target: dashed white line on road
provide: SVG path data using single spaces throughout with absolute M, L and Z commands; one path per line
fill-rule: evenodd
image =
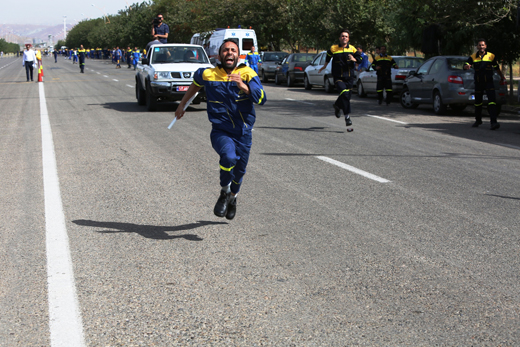
M 384 117 L 372 115 L 367 114 L 368 117 L 371 117 L 380 119 L 393 122 L 401 124 L 407 125 L 408 123 L 400 121 L 399 121 Z
M 104 75 L 102 76 L 108 78 L 108 76 L 106 75 Z
M 114 79 L 112 80 L 118 82 L 118 80 L 116 79 Z
M 332 164 L 344 169 L 363 176 L 381 183 L 387 183 L 391 182 L 391 181 L 372 174 L 344 163 L 340 162 L 330 158 L 322 156 L 317 156 L 316 158 Z
M 73 268 L 61 196 L 51 127 L 47 109 L 43 82 L 39 84 L 40 112 L 41 123 L 43 180 L 45 216 L 48 296 L 50 341 L 50 347 L 66 346 L 83 347 L 85 345 L 82 321 L 74 280 Z
M 132 88 L 134 88 L 134 86 L 128 84 L 125 86 Z
M 312 105 L 316 105 L 313 103 L 307 102 L 293 99 L 289 98 L 285 98 L 286 100 L 293 101 L 305 104 Z
M 95 72 L 98 74 L 100 74 L 100 72 Z

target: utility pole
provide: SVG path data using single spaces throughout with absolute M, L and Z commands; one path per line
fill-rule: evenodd
M 67 32 L 66 29 L 66 16 L 63 16 L 64 20 L 64 26 L 63 30 L 64 34 L 64 39 L 66 39 Z

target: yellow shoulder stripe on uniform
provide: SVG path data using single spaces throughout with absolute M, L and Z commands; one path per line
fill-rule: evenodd
M 349 45 L 349 47 L 339 47 L 339 45 L 333 45 L 330 50 L 333 54 L 344 53 L 354 53 L 357 51 L 355 47 L 353 45 Z

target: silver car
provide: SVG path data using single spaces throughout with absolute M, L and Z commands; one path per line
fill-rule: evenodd
M 406 78 L 400 98 L 401 105 L 405 108 L 415 108 L 420 104 L 433 104 L 433 109 L 436 114 L 446 114 L 448 104 L 452 110 L 461 111 L 468 105 L 473 105 L 475 97 L 474 74 L 474 69 L 464 70 L 463 68 L 468 57 L 462 56 L 437 56 L 428 60 L 416 70 L 410 72 L 409 76 Z M 494 77 L 497 105 L 497 115 L 501 110 L 501 105 L 507 103 L 507 83 L 495 72 Z M 487 97 L 484 93 L 483 103 L 487 105 Z
M 415 70 L 424 62 L 424 58 L 404 56 L 392 56 L 398 67 L 398 69 L 391 69 L 392 75 L 392 88 L 394 96 L 399 95 L 403 87 L 404 80 L 408 75 L 410 71 Z M 373 64 L 369 66 L 368 70 L 360 73 L 356 83 L 359 97 L 365 97 L 369 94 L 377 94 L 377 74 Z
M 278 65 L 289 53 L 278 51 L 280 52 L 265 51 L 260 53 L 261 62 L 258 63 L 259 78 L 261 77 L 262 82 L 266 83 L 270 79 L 274 79 L 275 77 L 276 69 Z
M 311 63 L 310 65 L 306 67 L 304 74 L 304 85 L 305 89 L 310 90 L 313 86 L 317 86 L 324 87 L 326 92 L 330 93 L 334 91 L 334 81 L 331 73 L 330 64 L 320 74 L 319 70 L 326 64 L 326 51 L 321 51 Z

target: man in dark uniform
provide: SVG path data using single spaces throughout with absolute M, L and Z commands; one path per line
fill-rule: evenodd
M 474 71 L 475 97 L 475 114 L 476 122 L 471 126 L 476 127 L 482 124 L 482 116 L 483 94 L 485 90 L 488 100 L 488 110 L 490 117 L 491 126 L 490 129 L 493 130 L 499 129 L 500 125 L 497 121 L 496 96 L 494 82 L 493 80 L 494 70 L 496 70 L 504 81 L 505 79 L 497 62 L 494 54 L 486 51 L 487 47 L 486 43 L 484 39 L 477 39 L 477 47 L 478 51 L 470 56 L 464 67 L 468 71 L 473 65 Z
M 341 31 L 339 39 L 339 44 L 331 46 L 327 53 L 326 62 L 323 67 L 319 70 L 320 74 L 327 66 L 332 59 L 332 67 L 331 69 L 336 87 L 340 94 L 336 101 L 333 105 L 336 117 L 340 119 L 340 111 L 342 110 L 345 116 L 346 125 L 348 126 L 353 125 L 349 115 L 351 111 L 350 101 L 352 93 L 351 90 L 355 81 L 355 65 L 361 63 L 361 59 L 360 55 L 355 47 L 349 44 L 350 32 L 346 29 Z
M 383 92 L 386 88 L 386 104 L 389 105 L 391 101 L 393 95 L 392 82 L 392 77 L 391 68 L 398 68 L 398 67 L 394 59 L 386 54 L 386 46 L 380 46 L 380 54 L 375 56 L 375 60 L 374 63 L 376 71 L 377 77 L 377 84 L 376 88 L 378 96 L 378 102 L 380 106 L 383 101 Z
M 167 24 L 163 23 L 163 16 L 162 14 L 158 14 L 153 24 L 152 33 L 153 38 L 159 40 L 161 43 L 166 44 L 169 33 L 169 27 Z
M 242 64 L 237 66 L 240 53 L 238 45 L 232 39 L 226 39 L 220 48 L 219 53 L 221 63 L 214 68 L 201 68 L 195 73 L 192 83 L 179 105 L 175 113 L 177 119 L 182 118 L 187 101 L 204 86 L 207 99 L 207 111 L 209 120 L 212 124 L 211 141 L 213 147 L 220 157 L 220 183 L 221 189 L 220 196 L 214 208 L 215 215 L 229 219 L 234 219 L 236 212 L 236 196 L 240 190 L 243 177 L 245 173 L 252 144 L 252 131 L 256 118 L 254 104 L 263 105 L 266 101 L 266 96 L 258 76 L 251 68 Z
M 84 49 L 83 45 L 80 45 L 80 49 L 78 49 L 77 54 L 78 52 L 80 71 L 82 73 L 84 73 L 85 61 L 86 54 L 86 50 Z

